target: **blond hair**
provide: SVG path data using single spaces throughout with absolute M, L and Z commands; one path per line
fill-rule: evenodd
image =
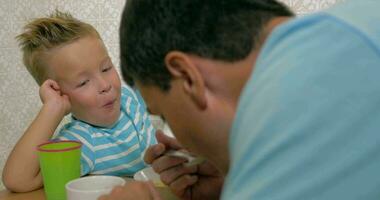
M 23 62 L 29 72 L 40 86 L 47 78 L 47 69 L 44 62 L 45 54 L 50 50 L 59 46 L 70 43 L 80 38 L 91 35 L 100 38 L 99 34 L 94 27 L 75 18 L 70 14 L 56 10 L 56 11 L 47 17 L 35 19 L 24 26 L 24 32 L 16 37 L 23 52 Z

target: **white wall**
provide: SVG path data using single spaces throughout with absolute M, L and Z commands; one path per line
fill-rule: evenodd
M 1 0 L 0 3 L 0 174 L 1 174 L 5 161 L 13 146 L 31 121 L 38 111 L 41 104 L 39 98 L 37 85 L 28 73 L 22 64 L 20 52 L 14 37 L 21 32 L 23 26 L 27 20 L 45 15 L 56 8 L 62 10 L 71 12 L 74 16 L 95 26 L 102 36 L 109 51 L 115 65 L 119 66 L 118 53 L 118 26 L 120 16 L 125 0 Z M 289 5 L 299 14 L 304 14 L 328 7 L 342 0 L 281 0 Z M 0 190 L 4 188 L 0 180 Z M 160 124 L 157 120 L 155 124 Z

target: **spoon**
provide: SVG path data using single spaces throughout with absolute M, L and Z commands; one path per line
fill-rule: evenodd
M 188 167 L 195 165 L 197 165 L 203 163 L 205 160 L 205 158 L 198 156 L 193 156 L 188 153 L 182 151 L 174 150 L 167 150 L 169 151 L 165 152 L 165 155 L 170 156 L 182 158 L 186 159 L 187 161 L 184 165 Z

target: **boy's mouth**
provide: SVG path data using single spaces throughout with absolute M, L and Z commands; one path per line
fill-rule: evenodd
M 105 104 L 101 107 L 107 108 L 111 107 L 115 104 L 116 100 L 117 99 L 112 99 L 114 100 L 109 101 Z

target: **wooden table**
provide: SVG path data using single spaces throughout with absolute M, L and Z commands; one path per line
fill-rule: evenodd
M 6 190 L 0 191 L 0 200 L 45 200 L 45 196 L 44 191 L 43 189 L 39 189 L 31 192 L 23 193 L 13 193 Z
M 0 200 L 46 200 L 43 188 L 30 192 L 22 193 L 14 193 L 7 191 L 9 190 L 4 190 L 0 191 Z M 156 186 L 157 191 L 160 193 L 162 199 L 165 200 L 179 200 L 175 195 L 170 192 L 169 188 L 160 186 Z M 128 182 L 128 181 L 132 181 L 133 179 L 125 177 L 124 179 Z
M 43 188 L 30 192 L 22 193 L 14 193 L 7 190 L 4 190 L 0 191 L 0 200 L 45 200 L 45 194 Z M 125 177 L 124 179 L 127 181 L 130 181 L 134 179 L 126 177 Z
M 4 190 L 0 191 L 0 200 L 46 200 L 43 188 L 40 189 L 31 192 L 21 193 L 14 193 L 7 190 Z M 124 177 L 124 178 L 127 182 L 133 180 L 133 179 L 128 177 Z

